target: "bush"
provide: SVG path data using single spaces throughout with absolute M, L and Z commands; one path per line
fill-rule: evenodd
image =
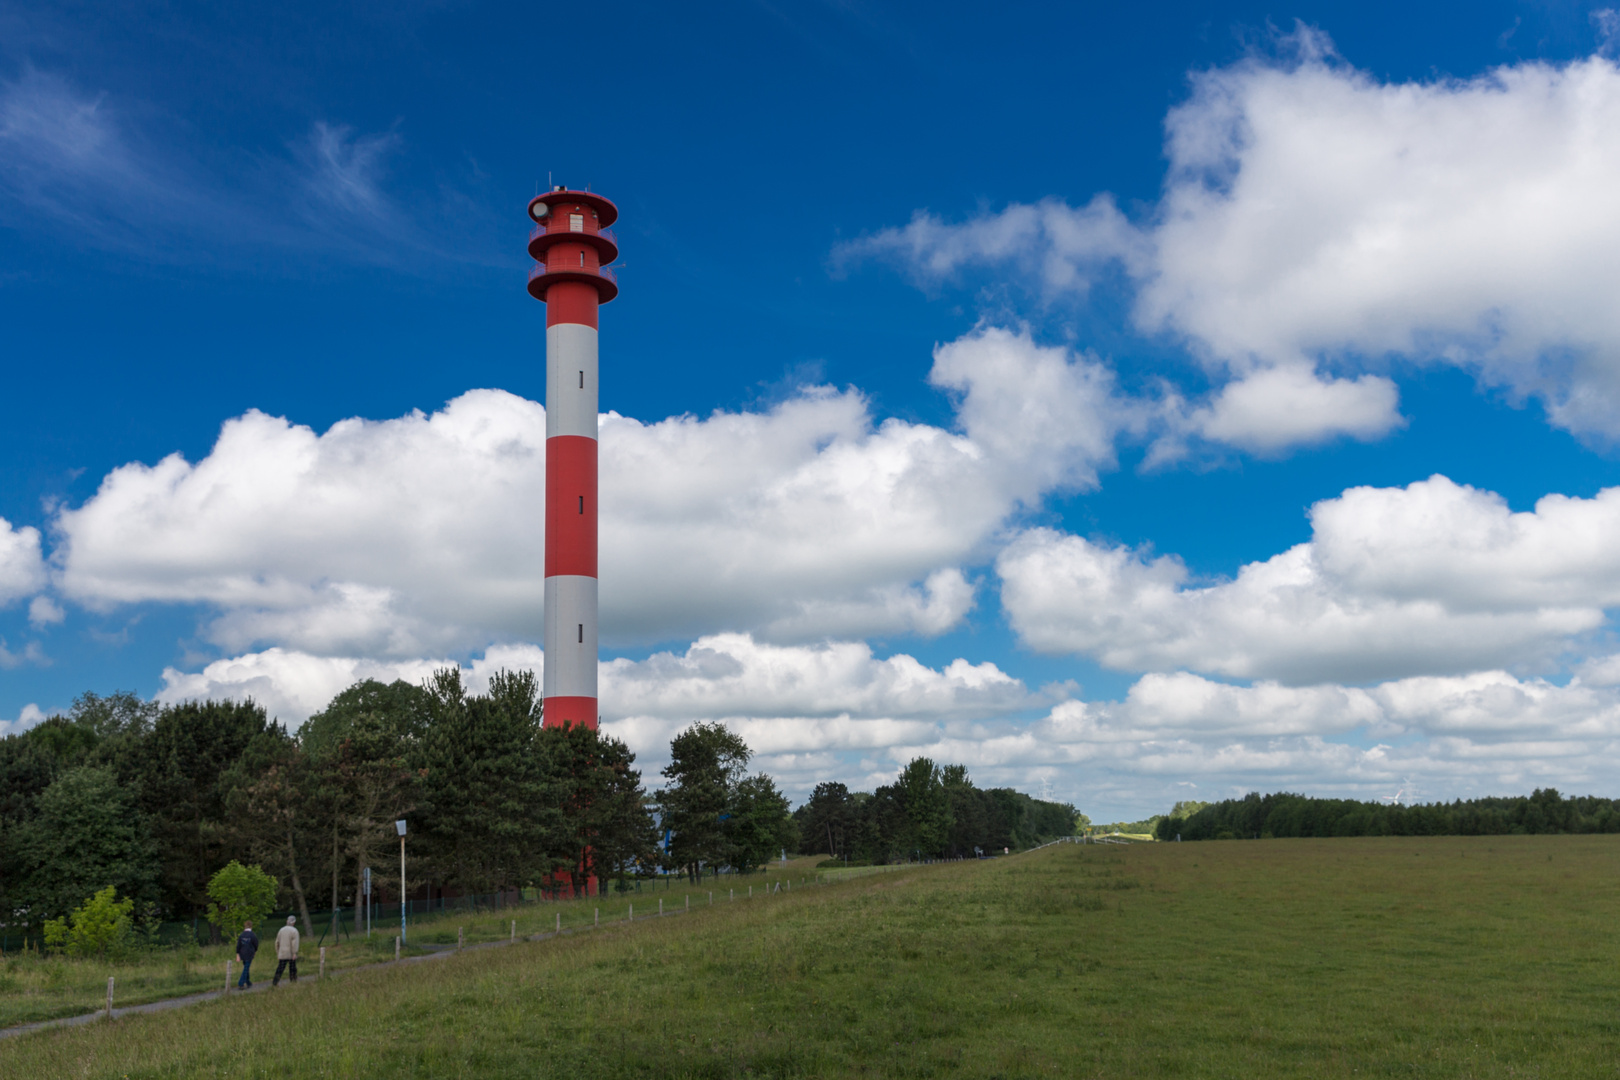
M 95 894 L 69 916 L 48 920 L 45 924 L 44 935 L 47 948 L 76 957 L 93 955 L 102 958 L 119 953 L 128 943 L 132 926 L 131 914 L 134 904 L 132 897 L 117 901 L 115 887 L 109 886 Z
M 219 927 L 229 937 L 235 937 L 247 922 L 261 923 L 274 907 L 278 888 L 277 879 L 267 874 L 257 865 L 249 867 L 233 860 L 210 879 L 206 892 L 212 901 L 207 908 L 207 919 Z

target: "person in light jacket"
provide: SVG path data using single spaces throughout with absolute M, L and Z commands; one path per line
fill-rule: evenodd
M 300 936 L 295 924 L 296 920 L 295 916 L 289 916 L 286 924 L 277 934 L 275 942 L 278 965 L 272 980 L 273 990 L 278 984 L 285 970 L 291 981 L 297 982 L 297 966 Z

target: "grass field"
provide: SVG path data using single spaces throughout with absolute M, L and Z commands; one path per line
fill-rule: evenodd
M 305 1077 L 1224 1076 L 1597 1077 L 1620 1072 L 1620 837 L 1496 837 L 1058 846 L 1010 859 L 913 868 L 627 926 L 335 979 L 174 1012 L 29 1035 L 0 1043 L 0 1077 Z
M 225 962 L 235 954 L 233 944 L 140 952 L 116 963 L 14 954 L 0 961 L 0 1027 L 86 1014 L 104 1007 L 108 975 L 115 977 L 115 1005 L 119 1008 L 221 988 L 225 983 Z M 689 894 L 695 903 L 706 903 L 715 885 L 689 886 L 677 880 L 644 883 L 643 891 L 558 903 L 529 904 L 494 912 L 454 912 L 412 917 L 403 956 L 414 956 L 457 944 L 459 935 L 469 945 L 509 939 L 513 932 L 522 936 L 563 928 L 574 929 L 594 925 L 598 918 L 611 921 L 656 913 L 661 899 L 670 910 L 683 906 Z M 397 923 L 378 924 L 369 938 L 363 932 L 328 940 L 326 970 L 331 973 L 393 959 Z M 746 897 L 748 888 L 763 889 L 783 880 L 814 879 L 816 858 L 803 858 L 775 864 L 763 874 L 724 878 L 718 893 L 722 901 L 733 888 Z M 266 941 L 253 968 L 254 984 L 270 980 L 277 965 L 269 942 L 279 924 L 260 934 Z M 309 978 L 319 971 L 319 938 L 305 938 L 300 963 L 301 977 Z M 233 984 L 241 968 L 233 966 L 231 980 Z

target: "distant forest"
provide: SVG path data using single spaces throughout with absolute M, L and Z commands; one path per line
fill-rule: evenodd
M 1071 804 L 1040 800 L 1008 788 L 981 789 L 972 784 L 964 765 L 939 765 L 922 757 L 907 764 L 894 784 L 877 787 L 876 792 L 851 792 L 840 782 L 818 784 L 808 801 L 794 812 L 801 854 L 823 854 L 862 863 L 881 863 L 899 860 L 962 857 L 1021 850 L 1052 839 L 1077 833 L 1079 814 Z
M 1154 831 L 1158 840 L 1206 840 L 1250 838 L 1605 833 L 1620 832 L 1620 801 L 1592 796 L 1564 798 L 1555 788 L 1538 789 L 1527 797 L 1495 797 L 1408 806 L 1378 802 L 1315 798 L 1290 793 L 1258 794 L 1208 804 L 1183 815 L 1175 812 L 1158 820 Z

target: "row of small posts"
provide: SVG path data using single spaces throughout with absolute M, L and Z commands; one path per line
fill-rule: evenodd
M 115 977 L 109 976 L 107 982 L 107 992 L 104 1014 L 110 1019 L 113 1014 Z M 226 959 L 224 966 L 225 979 L 223 992 L 228 996 L 232 989 L 231 978 L 234 959 Z M 317 979 L 324 978 L 327 948 L 322 945 L 319 949 L 319 963 Z M 767 885 L 766 894 L 773 892 L 791 891 L 791 879 L 784 882 L 774 882 L 774 889 Z M 396 936 L 394 944 L 394 960 L 397 964 L 401 958 L 402 936 Z M 464 927 L 458 927 L 456 950 L 461 951 L 465 945 Z M 509 943 L 516 943 L 516 919 L 510 920 Z M 562 933 L 561 911 L 555 912 L 555 933 Z M 593 922 L 598 928 L 601 924 L 600 906 L 593 909 Z M 634 902 L 627 902 L 627 921 L 634 921 Z M 686 914 L 691 912 L 691 897 L 689 892 L 685 897 L 684 907 Z M 658 901 L 658 916 L 664 916 L 664 901 L 662 897 Z M 728 890 L 728 901 L 735 901 L 735 887 Z M 754 890 L 751 884 L 747 889 L 747 898 L 752 899 Z M 707 893 L 710 906 L 714 901 L 714 894 L 712 890 Z

